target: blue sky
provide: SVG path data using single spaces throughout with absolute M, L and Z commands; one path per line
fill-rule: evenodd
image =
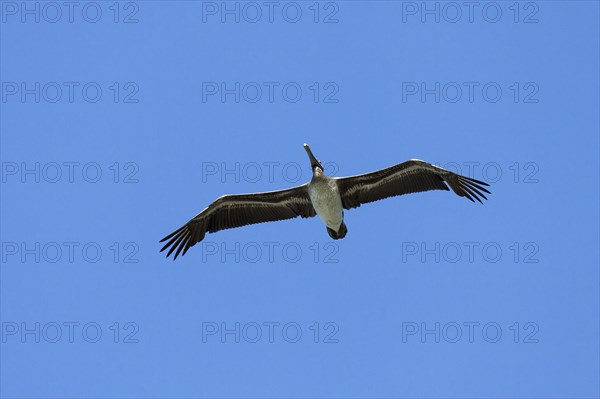
M 1 289 L 0 396 L 9 398 L 226 397 L 403 397 L 590 398 L 599 396 L 599 157 L 599 6 L 593 1 L 478 2 L 470 8 L 463 3 L 379 1 L 250 3 L 185 1 L 93 2 L 59 3 L 2 1 L 0 33 L 1 127 Z M 336 176 L 365 173 L 416 157 L 490 183 L 493 194 L 482 207 L 447 192 L 431 192 L 390 199 L 346 212 L 347 238 L 332 242 L 319 218 L 251 226 L 210 235 L 175 262 L 163 256 L 158 241 L 223 194 L 276 190 L 303 183 L 310 178 L 309 162 L 301 145 L 306 142 Z

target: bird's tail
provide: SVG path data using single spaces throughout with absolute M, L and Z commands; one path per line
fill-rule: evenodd
M 348 230 L 344 222 L 342 220 L 342 224 L 337 232 L 327 227 L 327 229 L 329 236 L 335 240 L 342 239 L 346 236 Z

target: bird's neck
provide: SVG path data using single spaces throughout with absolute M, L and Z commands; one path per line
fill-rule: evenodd
M 313 169 L 313 178 L 321 178 L 325 176 L 323 170 L 317 167 Z

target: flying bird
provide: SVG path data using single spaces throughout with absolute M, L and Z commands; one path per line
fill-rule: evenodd
M 310 182 L 290 189 L 249 194 L 224 195 L 220 197 L 183 226 L 159 241 L 167 241 L 160 252 L 169 248 L 167 258 L 175 251 L 174 260 L 183 251 L 182 256 L 193 246 L 204 239 L 206 233 L 214 233 L 221 230 L 259 223 L 290 219 L 298 217 L 307 218 L 318 215 L 326 226 L 329 236 L 336 240 L 345 238 L 348 230 L 344 222 L 344 210 L 356 208 L 363 204 L 395 196 L 433 190 L 451 190 L 459 196 L 482 203 L 481 198 L 488 200 L 484 193 L 491 194 L 484 186 L 490 185 L 475 179 L 459 175 L 450 171 L 420 160 L 414 159 L 371 173 L 339 178 L 325 176 L 322 163 L 316 159 L 308 145 L 303 144 L 310 161 L 313 175 Z

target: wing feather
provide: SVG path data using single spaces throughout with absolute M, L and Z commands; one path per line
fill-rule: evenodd
M 481 198 L 488 200 L 484 193 L 492 194 L 483 186 L 490 186 L 487 183 L 471 178 L 460 175 L 420 160 L 410 160 L 400 164 L 384 169 L 370 173 L 336 179 L 342 198 L 342 203 L 345 209 L 350 209 L 358 207 L 363 204 L 380 200 L 385 198 L 407 194 L 435 190 L 453 190 L 457 195 L 467 198 L 473 202 L 476 200 L 482 204 Z
M 193 246 L 204 239 L 206 233 L 214 233 L 221 230 L 234 228 L 252 224 L 289 219 L 299 216 L 306 218 L 316 215 L 308 193 L 308 184 L 289 189 L 251 194 L 226 195 L 219 198 L 183 226 L 163 238 L 160 242 L 168 241 L 162 248 L 161 252 L 168 249 L 167 258 L 175 251 L 174 260 L 181 254 L 184 255 Z

